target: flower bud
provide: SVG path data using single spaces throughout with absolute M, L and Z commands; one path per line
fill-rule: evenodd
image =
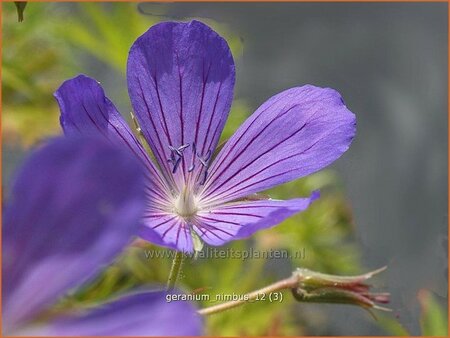
M 291 290 L 294 296 L 299 301 L 304 302 L 331 303 L 357 305 L 369 309 L 377 309 L 387 311 L 392 311 L 389 309 L 376 304 L 385 304 L 389 302 L 390 293 L 375 293 L 369 292 L 370 285 L 363 283 L 367 280 L 386 269 L 386 267 L 384 267 L 365 274 L 357 276 L 337 276 L 315 272 L 307 269 L 297 269 L 293 274 L 298 280 L 298 287 Z

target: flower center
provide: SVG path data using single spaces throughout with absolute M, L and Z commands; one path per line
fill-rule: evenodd
M 188 186 L 184 186 L 184 187 L 180 195 L 175 199 L 174 204 L 174 209 L 175 213 L 185 219 L 188 219 L 195 215 L 199 209 L 198 205 L 197 200 L 192 191 Z

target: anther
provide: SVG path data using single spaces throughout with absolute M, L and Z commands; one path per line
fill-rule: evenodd
M 169 159 L 167 159 L 168 162 L 174 164 L 175 164 L 176 161 L 174 153 L 172 152 Z
M 168 146 L 171 151 L 176 153 L 176 154 L 181 157 L 183 156 L 183 152 L 188 146 L 189 148 L 189 144 L 184 144 L 177 148 L 174 147 L 169 145 L 170 146 Z
M 177 157 L 179 158 L 175 161 L 173 170 L 172 171 L 173 174 L 175 174 L 177 169 L 178 169 L 179 165 L 181 161 L 181 157 Z
M 201 165 L 204 169 L 202 180 L 201 179 L 200 185 L 202 185 L 205 183 L 208 173 L 208 169 L 207 171 L 209 161 L 212 153 L 209 149 L 205 156 L 201 156 L 197 151 L 196 143 L 194 141 L 192 144 L 192 158 L 191 163 L 188 169 L 188 172 L 192 172 L 195 168 L 195 160 L 197 157 Z M 176 153 L 178 154 L 177 150 L 183 150 L 187 147 L 184 146 L 179 147 L 181 148 L 176 149 L 172 147 L 169 148 L 174 152 L 172 154 Z
M 208 151 L 205 157 L 203 157 L 203 158 L 199 156 L 199 159 L 201 163 L 204 167 L 207 167 L 208 166 L 208 162 L 210 158 L 211 154 L 211 150 L 208 150 Z
M 170 157 L 167 161 L 170 163 L 172 163 L 174 167 L 173 168 L 172 173 L 175 174 L 179 166 L 181 159 L 183 156 L 183 152 L 188 146 L 189 148 L 189 144 L 184 144 L 177 148 L 170 145 L 168 146 L 171 152 Z
M 196 144 L 194 141 L 192 144 L 192 152 L 193 156 L 192 157 L 191 164 L 188 169 L 188 172 L 192 172 L 194 170 L 195 166 L 195 157 L 197 156 L 196 149 Z
M 205 168 L 202 181 L 201 180 L 200 185 L 204 185 L 205 184 L 208 173 L 208 170 Z
M 203 178 L 199 184 L 202 185 L 204 185 L 205 184 L 208 173 L 208 163 L 211 156 L 211 150 L 208 150 L 206 156 L 202 157 L 197 154 L 200 162 L 204 168 Z

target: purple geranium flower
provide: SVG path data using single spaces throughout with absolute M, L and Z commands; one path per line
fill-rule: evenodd
M 53 317 L 48 310 L 59 298 L 97 273 L 105 265 L 111 262 L 131 240 L 136 231 L 144 209 L 143 173 L 137 162 L 130 154 L 102 140 L 86 138 L 60 138 L 51 141 L 32 155 L 22 168 L 12 189 L 11 200 L 4 212 L 3 236 L 2 323 L 4 335 L 49 335 L 56 336 L 79 335 L 193 335 L 201 333 L 201 321 L 193 305 L 187 302 L 167 303 L 163 292 L 147 291 L 130 294 L 96 307 Z M 172 325 L 179 318 L 183 318 L 183 325 Z
M 355 134 L 355 117 L 346 107 L 340 95 L 335 90 L 308 85 L 289 89 L 269 99 L 241 126 L 214 159 L 214 154 L 232 102 L 235 74 L 233 58 L 225 40 L 202 22 L 193 21 L 188 23 L 164 22 L 154 26 L 136 40 L 129 53 L 127 72 L 129 93 L 141 133 L 150 147 L 156 161 L 152 161 L 96 81 L 81 75 L 64 83 L 55 94 L 61 109 L 61 124 L 66 134 L 96 133 L 128 146 L 147 168 L 147 205 L 141 237 L 152 242 L 192 253 L 199 238 L 210 245 L 221 245 L 229 241 L 247 237 L 258 230 L 274 226 L 290 216 L 305 209 L 318 196 L 315 192 L 308 198 L 298 198 L 289 200 L 257 199 L 253 194 L 320 170 L 341 156 L 348 148 Z

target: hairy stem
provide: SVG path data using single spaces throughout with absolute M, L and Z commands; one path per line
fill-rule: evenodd
M 291 277 L 284 279 L 265 287 L 255 291 L 250 292 L 245 295 L 247 297 L 240 297 L 245 299 L 241 299 L 227 302 L 209 307 L 199 310 L 198 313 L 202 315 L 209 315 L 222 312 L 227 310 L 250 302 L 256 299 L 261 296 L 269 293 L 286 289 L 292 289 L 297 287 L 299 282 L 299 277 L 293 274 Z
M 180 275 L 182 268 L 184 257 L 183 251 L 182 253 L 178 251 L 175 255 L 174 259 L 173 260 L 172 265 L 168 279 L 166 290 L 168 292 L 172 292 Z

